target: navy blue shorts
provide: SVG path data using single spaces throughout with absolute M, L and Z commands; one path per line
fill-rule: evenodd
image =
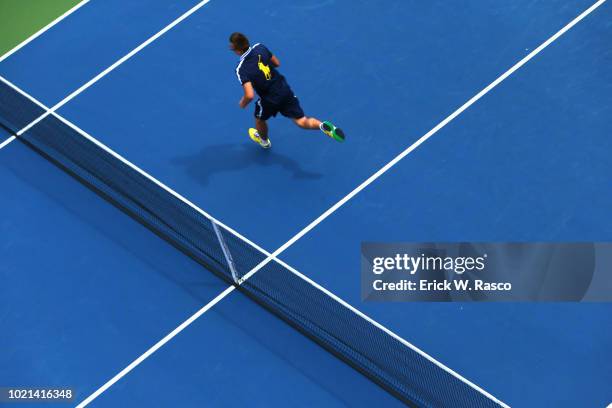
M 291 95 L 279 104 L 272 103 L 262 99 L 258 99 L 255 105 L 255 117 L 261 120 L 268 120 L 270 117 L 275 116 L 280 112 L 283 116 L 294 119 L 298 119 L 305 116 L 298 99 L 295 95 Z

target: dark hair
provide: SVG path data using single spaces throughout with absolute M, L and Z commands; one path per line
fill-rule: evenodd
M 250 46 L 250 44 L 248 38 L 243 34 L 239 32 L 235 32 L 230 35 L 229 40 L 235 50 L 242 51 L 242 52 L 247 51 Z

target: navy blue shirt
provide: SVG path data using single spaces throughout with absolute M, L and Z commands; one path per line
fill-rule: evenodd
M 274 104 L 280 104 L 289 97 L 294 96 L 284 77 L 279 73 L 271 63 L 271 59 L 273 55 L 264 45 L 258 43 L 249 48 L 241 57 L 240 61 L 236 69 L 236 73 L 241 84 L 250 82 L 261 99 Z

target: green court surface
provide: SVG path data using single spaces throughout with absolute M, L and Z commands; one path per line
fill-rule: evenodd
M 0 16 L 2 16 L 2 24 L 0 24 L 0 57 L 30 36 L 78 3 L 78 0 L 0 0 Z

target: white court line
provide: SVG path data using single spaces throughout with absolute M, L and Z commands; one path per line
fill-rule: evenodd
M 24 133 L 48 116 L 56 111 L 108 74 L 146 47 L 198 10 L 211 1 L 209 0 L 203 0 L 176 19 L 114 63 L 101 72 L 46 111 L 45 113 L 29 124 L 18 133 L 17 136 Z
M 81 93 L 102 78 L 139 52 L 191 15 L 211 1 L 209 0 L 203 0 L 166 26 L 123 57 L 118 60 L 86 83 L 73 92 L 53 107 L 52 106 L 51 111 L 55 111 Z
M 38 122 L 41 118 L 45 117 L 50 113 L 50 109 L 35 98 L 22 90 L 14 84 L 6 79 L 0 75 L 0 81 L 4 83 L 23 96 L 29 100 L 34 103 L 42 109 L 46 111 L 44 115 L 41 116 L 34 121 Z M 20 130 L 2 144 L 5 145 L 15 140 L 16 136 L 20 136 L 26 131 L 31 128 L 32 123 L 27 125 L 27 126 Z
M 3 148 L 16 139 L 16 136 L 12 136 L 0 144 L 0 149 L 2 149 Z
M 57 24 L 67 17 L 90 1 L 91 0 L 83 0 L 77 4 L 55 19 L 32 35 L 10 50 L 0 57 L 0 63 L 18 51 L 37 38 Z M 16 136 L 12 136 L 0 144 L 0 149 L 6 146 L 15 140 Z
M 76 408 L 82 408 L 88 405 L 100 395 L 149 357 L 160 348 L 174 338 L 178 334 L 186 328 L 202 315 L 237 288 L 234 286 L 230 286 L 202 308 L 150 348 L 107 382 L 84 400 L 77 405 Z
M 0 57 L 0 63 L 31 42 L 47 31 L 54 26 L 67 17 L 75 11 L 90 1 L 91 0 L 83 0 L 64 13 L 32 35 L 15 47 Z

